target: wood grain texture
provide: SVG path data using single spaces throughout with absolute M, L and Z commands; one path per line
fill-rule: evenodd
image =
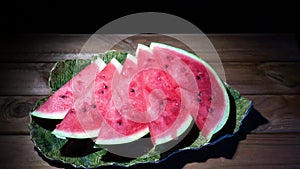
M 0 99 L 0 111 L 1 109 L 0 116 L 0 133 L 3 134 L 11 135 L 16 134 L 24 134 L 28 135 L 29 134 L 29 130 L 28 125 L 30 121 L 29 113 L 31 112 L 34 106 L 39 99 L 43 98 L 43 96 L 1 96 Z
M 22 167 L 23 168 L 34 169 L 39 168 L 55 168 L 57 167 L 53 167 L 45 162 L 43 160 L 34 149 L 33 143 L 31 142 L 30 137 L 30 136 L 26 135 L 28 136 L 0 136 L 0 145 L 1 149 L 0 162 L 2 168 L 7 169 L 13 169 Z
M 187 164 L 183 169 L 191 169 L 214 168 L 243 169 L 245 168 L 254 169 L 276 168 L 274 169 L 293 168 L 299 168 L 300 162 L 300 135 L 288 134 L 271 134 L 267 135 L 247 135 L 247 139 L 240 142 L 237 150 L 235 155 L 232 159 L 220 158 L 214 159 L 210 159 L 204 163 L 197 163 Z
M 245 140 L 240 141 L 235 154 L 231 160 L 225 157 L 212 158 L 205 162 L 186 164 L 184 169 L 215 168 L 232 168 L 236 169 L 253 168 L 278 168 L 280 169 L 284 167 L 289 168 L 297 168 L 300 164 L 300 134 L 267 134 L 269 135 L 261 134 L 249 134 Z M 55 168 L 42 160 L 43 159 L 34 151 L 32 143 L 29 136 L 0 136 L 0 143 L 1 151 L 5 152 L 5 155 L 1 153 L 1 166 L 7 169 L 11 169 L 20 167 L 25 168 Z M 161 166 L 157 164 L 156 168 L 161 168 Z M 196 157 L 189 157 L 193 159 Z
M 299 53 L 299 49 L 296 38 L 293 34 L 250 34 L 226 35 L 228 34 L 216 35 L 212 34 L 207 36 L 209 40 L 214 46 L 223 62 L 254 62 L 277 61 L 300 61 Z M 84 58 L 88 57 L 89 53 L 96 53 L 92 50 L 87 50 L 80 54 L 82 48 L 90 37 L 92 35 L 81 34 L 83 35 L 26 35 L 0 40 L 0 62 L 55 62 L 59 60 L 74 58 Z M 211 50 L 211 46 L 206 43 L 200 43 L 195 40 L 195 35 L 191 34 L 177 34 L 173 35 L 162 36 L 152 35 L 145 35 L 133 36 L 126 38 L 128 35 L 116 35 L 118 40 L 122 41 L 112 49 L 123 50 L 126 48 L 135 48 L 137 43 L 141 43 L 148 44 L 152 41 L 156 41 L 165 43 L 189 50 L 191 49 L 209 62 L 214 60 L 210 59 L 216 54 Z M 188 49 L 183 43 L 179 43 L 171 37 L 175 36 L 191 44 Z M 91 43 L 92 48 L 101 49 L 105 47 L 104 43 L 99 43 L 95 44 Z
M 296 70 L 300 67 L 300 63 L 288 62 L 273 62 L 269 63 L 264 63 L 260 64 L 252 63 L 224 63 L 222 68 L 218 65 L 212 64 L 221 77 L 225 75 L 222 72 L 223 66 L 225 71 L 226 82 L 238 90 L 239 90 L 241 94 L 300 94 L 300 79 Z M 0 62 L 0 77 L 4 83 L 0 83 L 0 95 L 47 95 L 50 93 L 48 82 L 49 75 L 54 63 L 10 63 L 2 64 Z M 18 83 L 16 83 L 16 79 L 18 79 Z

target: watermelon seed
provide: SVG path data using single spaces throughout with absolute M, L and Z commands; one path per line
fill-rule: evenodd
M 62 95 L 61 98 L 63 98 L 63 99 L 67 97 L 64 95 Z
M 200 80 L 201 78 L 198 74 L 196 77 L 197 80 Z
M 104 94 L 104 91 L 102 89 L 101 94 Z
M 122 121 L 120 121 L 116 122 L 120 125 L 122 125 Z
M 201 99 L 198 97 L 196 100 L 199 102 L 201 102 Z
M 210 97 L 209 99 L 211 102 L 212 98 L 212 97 Z
M 135 90 L 133 89 L 131 89 L 131 92 L 135 92 Z
M 167 69 L 169 66 L 170 65 L 165 65 L 165 69 Z
M 107 88 L 109 87 L 106 85 L 104 85 L 105 90 Z
M 202 96 L 202 93 L 200 92 L 196 95 L 201 96 Z
M 92 109 L 93 107 L 95 110 L 96 106 L 97 105 L 92 105 Z
M 87 110 L 88 109 L 84 108 L 83 107 L 82 112 L 86 112 Z
M 208 112 L 212 112 L 214 110 L 211 108 L 209 108 Z

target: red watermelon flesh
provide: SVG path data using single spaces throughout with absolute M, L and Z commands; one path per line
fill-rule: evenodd
M 120 64 L 117 60 L 113 58 L 107 66 L 103 70 L 97 73 L 97 75 L 86 91 L 87 92 L 82 92 L 82 96 L 76 100 L 72 108 L 74 108 L 67 115 L 60 124 L 58 124 L 53 132 L 56 136 L 60 137 L 79 138 L 96 138 L 101 128 L 101 123 L 102 125 L 103 119 L 100 107 L 107 106 L 111 97 L 109 93 L 108 87 L 114 73 L 120 66 Z
M 39 106 L 36 110 L 31 113 L 31 115 L 36 116 L 41 118 L 58 119 L 63 119 L 67 113 L 72 107 L 76 99 L 86 90 L 90 83 L 94 80 L 97 73 L 98 72 L 102 70 L 105 66 L 105 64 L 101 59 L 97 59 L 96 61 L 92 63 L 87 66 L 76 75 L 69 81 L 56 91 L 48 98 L 46 102 Z
M 145 97 L 143 99 L 147 105 L 147 113 L 155 115 L 155 119 L 148 123 L 148 125 L 152 141 L 154 145 L 161 144 L 177 138 L 181 134 L 178 134 L 179 130 L 181 124 L 185 122 L 187 123 L 191 121 L 188 116 L 184 116 L 180 115 L 181 101 L 181 94 L 178 85 L 172 77 L 164 71 L 157 69 L 150 69 L 139 72 L 131 82 L 129 87 L 135 91 L 129 94 L 129 99 L 130 103 L 134 103 L 141 98 L 139 93 L 143 92 Z M 137 110 L 141 108 L 137 104 L 133 104 Z
M 151 114 L 147 114 L 146 110 L 147 106 L 145 101 L 143 99 L 142 101 L 143 95 L 143 93 L 139 93 L 141 94 L 141 100 L 138 100 L 135 104 L 139 103 L 140 109 L 135 109 L 130 103 L 128 97 L 130 96 L 127 94 L 131 92 L 131 89 L 129 87 L 131 81 L 134 76 L 138 71 L 137 62 L 136 57 L 132 56 L 133 55 L 128 54 L 126 60 L 123 65 L 122 71 L 120 72 L 119 76 L 114 76 L 113 83 L 113 90 L 112 97 L 115 104 L 115 106 L 119 113 L 125 118 L 138 123 L 146 123 L 150 121 L 151 121 Z
M 152 50 L 154 55 L 157 54 L 166 58 L 173 56 L 180 58 L 191 70 L 198 87 L 197 93 L 194 93 L 196 98 L 195 99 L 198 103 L 199 106 L 197 114 L 193 113 L 192 114 L 198 127 L 201 131 L 204 136 L 210 139 L 213 134 L 220 130 L 227 120 L 229 115 L 229 99 L 225 88 L 222 81 L 213 69 L 207 63 L 196 56 L 183 50 L 163 44 L 157 43 L 151 43 L 150 47 Z
M 94 83 L 91 83 L 88 89 L 84 92 L 83 92 L 81 97 L 77 99 L 72 107 L 64 118 L 62 122 L 57 125 L 56 124 L 56 128 L 52 133 L 55 135 L 60 138 L 81 138 L 79 139 L 86 138 L 93 138 L 97 137 L 103 120 L 101 115 L 97 108 L 96 104 L 93 97 L 94 92 Z M 103 69 L 105 70 L 107 67 Z
M 192 94 L 188 90 L 195 91 L 193 90 L 197 89 L 195 82 L 193 85 L 193 78 L 180 69 L 190 70 L 186 66 L 181 64 L 177 60 L 173 59 L 173 63 L 166 63 L 162 58 L 157 55 L 155 55 L 149 47 L 139 44 L 136 53 L 138 60 L 139 71 L 144 73 L 139 75 L 144 79 L 133 81 L 132 85 L 133 83 L 143 82 L 141 86 L 141 90 L 148 95 L 148 101 L 151 101 L 151 91 L 155 91 L 159 90 L 165 97 L 163 101 L 165 102 L 163 109 L 163 113 L 160 113 L 158 118 L 154 120 L 149 123 L 149 129 L 151 136 L 152 142 L 155 144 L 161 144 L 167 142 L 176 138 L 180 136 L 188 128 L 192 121 L 192 119 L 190 115 L 190 111 L 196 111 L 197 107 L 192 104 L 191 99 Z M 186 79 L 188 79 L 190 85 L 186 86 L 186 81 L 177 78 L 182 75 Z M 137 100 L 140 98 L 138 97 L 131 99 L 133 100 Z M 179 69 L 182 72 L 178 72 Z M 173 74 L 177 73 L 177 75 Z M 185 87 L 186 89 L 182 88 Z
M 90 116 L 89 118 L 81 119 L 79 121 L 78 114 L 80 113 L 73 108 L 71 108 L 68 112 L 64 119 L 61 123 L 57 125 L 55 130 L 51 132 L 57 137 L 60 138 L 75 138 L 80 139 L 89 138 L 93 138 L 97 137 L 102 123 L 102 118 L 95 114 L 99 111 L 95 110 L 89 110 L 95 108 L 92 108 L 85 110 L 90 114 L 86 116 Z M 90 117 L 93 115 L 95 117 Z M 89 124 L 90 125 L 85 125 L 85 124 Z M 89 107 L 91 106 L 86 106 Z
M 148 125 L 153 145 L 160 144 L 167 142 L 176 138 L 184 132 L 189 126 L 192 120 L 192 118 L 188 111 L 198 107 L 186 103 L 182 105 L 182 97 L 185 97 L 187 92 L 179 87 L 176 80 L 172 78 L 169 72 L 165 70 L 165 64 L 153 56 L 151 50 L 147 46 L 139 45 L 136 53 L 138 58 L 137 62 L 135 57 L 130 55 L 125 62 L 120 77 L 116 78 L 113 89 L 113 99 L 116 104 L 115 105 L 121 116 L 127 119 L 140 123 L 143 123 Z M 171 68 L 170 70 L 175 70 L 175 68 Z M 185 102 L 188 100 L 186 97 Z M 185 69 L 189 69 L 186 66 Z M 179 79 L 178 81 L 182 83 Z
M 148 133 L 149 131 L 146 125 L 129 120 L 123 117 L 115 108 L 115 107 L 112 100 L 107 106 L 107 110 L 101 112 L 104 120 L 102 124 L 100 132 L 99 131 L 98 136 L 95 140 L 95 143 L 99 145 L 106 145 L 121 144 L 131 142 L 136 140 L 142 137 Z
M 107 69 L 110 71 L 105 71 L 105 70 L 98 75 L 95 82 L 96 86 L 95 94 L 95 98 L 99 111 L 100 111 L 104 121 L 101 127 L 101 129 L 96 140 L 95 139 L 96 144 L 103 144 L 101 145 L 110 144 L 119 144 L 134 141 L 148 133 L 148 127 L 144 124 L 138 123 L 131 120 L 122 116 L 118 111 L 115 106 L 114 100 L 112 98 L 112 91 L 113 87 L 112 84 L 113 78 L 118 76 L 121 70 L 122 66 L 120 63 L 113 59 L 111 62 L 115 69 Z M 128 65 L 125 62 L 124 66 Z

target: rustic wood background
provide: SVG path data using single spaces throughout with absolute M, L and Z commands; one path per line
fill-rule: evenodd
M 299 45 L 294 34 L 211 34 L 207 36 L 216 48 L 224 66 L 227 82 L 244 96 L 252 100 L 255 110 L 269 122 L 259 126 L 239 141 L 236 148 L 231 157 L 213 157 L 204 162 L 196 160 L 181 164 L 180 168 L 189 169 L 209 168 L 260 169 L 271 168 L 275 169 L 292 168 L 300 168 L 300 83 L 299 73 L 300 61 Z M 48 80 L 50 70 L 56 61 L 81 57 L 80 49 L 91 35 L 79 34 L 69 35 L 57 34 L 28 34 L 3 37 L 0 41 L 0 75 L 1 79 L 0 88 L 0 156 L 1 168 L 53 168 L 65 166 L 53 166 L 43 160 L 34 149 L 29 133 L 28 125 L 30 112 L 37 100 L 42 98 L 49 93 Z M 130 42 L 136 43 L 145 40 L 141 38 L 131 38 Z M 180 35 L 183 37 L 193 42 L 193 35 Z M 147 35 L 148 40 L 156 39 L 161 37 L 154 35 Z M 192 48 L 196 49 L 199 44 L 195 44 Z M 191 157 L 192 160 L 198 157 Z M 209 52 L 199 48 L 204 52 Z M 217 151 L 227 151 L 221 149 Z

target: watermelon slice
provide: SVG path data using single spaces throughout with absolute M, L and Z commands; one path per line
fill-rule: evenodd
M 112 93 L 113 85 L 112 87 L 113 78 L 119 75 L 123 66 L 117 61 L 113 59 L 108 67 L 110 66 L 114 66 L 114 70 L 113 68 L 105 70 L 99 74 L 96 78 L 95 83 L 96 84 L 95 91 L 95 99 L 98 109 L 102 116 L 104 122 L 102 124 L 101 129 L 99 133 L 97 138 L 95 139 L 95 143 L 99 145 L 106 145 L 119 144 L 131 142 L 140 138 L 147 134 L 149 132 L 147 126 L 144 124 L 135 122 L 122 116 L 118 111 L 115 106 L 115 102 L 112 98 Z M 125 60 L 124 66 L 126 67 L 127 64 Z
M 57 136 L 59 138 L 76 138 L 80 139 L 89 138 L 93 138 L 97 137 L 98 134 L 102 123 L 102 117 L 99 112 L 93 98 L 93 95 L 94 83 L 91 83 L 89 87 L 87 89 L 86 93 L 83 93 L 81 97 L 77 99 L 72 107 L 68 112 L 64 119 L 63 119 L 61 123 L 57 124 L 55 130 L 51 133 Z M 106 69 L 105 67 L 104 70 Z
M 224 125 L 228 119 L 230 106 L 229 102 L 229 98 L 225 87 L 222 81 L 217 74 L 210 65 L 198 57 L 188 52 L 181 49 L 158 43 L 151 43 L 150 48 L 152 49 L 153 55 L 156 55 L 165 61 L 170 60 L 171 57 L 177 57 L 181 59 L 189 68 L 192 72 L 194 78 L 197 84 L 198 88 L 197 92 L 195 96 L 197 96 L 195 100 L 198 102 L 199 107 L 197 113 L 192 113 L 196 124 L 201 131 L 204 136 L 209 140 L 213 134 L 219 131 Z
M 55 130 L 52 133 L 61 138 L 67 137 L 72 138 L 96 138 L 101 130 L 103 119 L 102 113 L 107 111 L 103 108 L 108 106 L 111 99 L 111 87 L 110 83 L 113 76 L 116 71 L 122 67 L 120 63 L 114 58 L 106 65 L 106 66 L 103 70 L 96 75 L 95 78 L 86 91 L 86 93 L 83 93 L 81 97 L 77 99 L 72 108 L 60 124 L 57 125 Z
M 46 102 L 45 102 L 32 112 L 31 115 L 42 118 L 53 119 L 63 119 L 67 113 L 72 107 L 76 99 L 77 98 L 81 96 L 83 92 L 87 89 L 90 84 L 95 78 L 96 74 L 100 71 L 105 67 L 105 63 L 100 59 L 97 59 L 97 60 L 87 66 L 76 75 L 69 81 L 56 91 L 48 98 Z
M 174 60 L 175 66 L 170 65 L 167 71 L 165 65 L 159 58 L 155 58 L 149 47 L 143 45 L 139 45 L 136 52 L 138 60 L 133 56 L 129 55 L 125 63 L 119 78 L 114 85 L 114 95 L 113 95 L 117 110 L 121 113 L 122 116 L 138 123 L 146 123 L 149 129 L 153 145 L 162 144 L 177 138 L 188 128 L 192 121 L 192 118 L 189 112 L 197 111 L 196 100 L 194 104 L 186 103 L 193 97 L 187 89 L 182 89 L 180 85 L 190 89 L 190 91 L 198 90 L 196 83 L 192 84 L 194 77 L 186 75 L 186 71 L 176 73 L 189 78 L 190 85 L 185 85 L 186 81 L 182 80 L 175 80 L 171 75 L 174 71 L 178 72 L 176 68 L 182 68 L 188 71 L 188 67 Z
M 172 140 L 176 139 L 186 131 L 191 124 L 192 121 L 191 112 L 197 111 L 197 105 L 196 101 L 191 101 L 193 96 L 193 92 L 197 90 L 197 86 L 192 75 L 188 72 L 189 68 L 185 65 L 178 59 L 173 59 L 171 63 L 167 62 L 160 57 L 156 55 L 154 55 L 152 51 L 149 47 L 139 44 L 136 52 L 138 60 L 139 69 L 142 70 L 148 69 L 148 72 L 143 71 L 144 73 L 143 78 L 144 76 L 143 85 L 144 91 L 151 90 L 156 91 L 158 88 L 165 96 L 164 101 L 167 102 L 164 109 L 163 113 L 157 119 L 150 122 L 149 125 L 149 129 L 151 136 L 152 142 L 156 145 L 165 143 Z

